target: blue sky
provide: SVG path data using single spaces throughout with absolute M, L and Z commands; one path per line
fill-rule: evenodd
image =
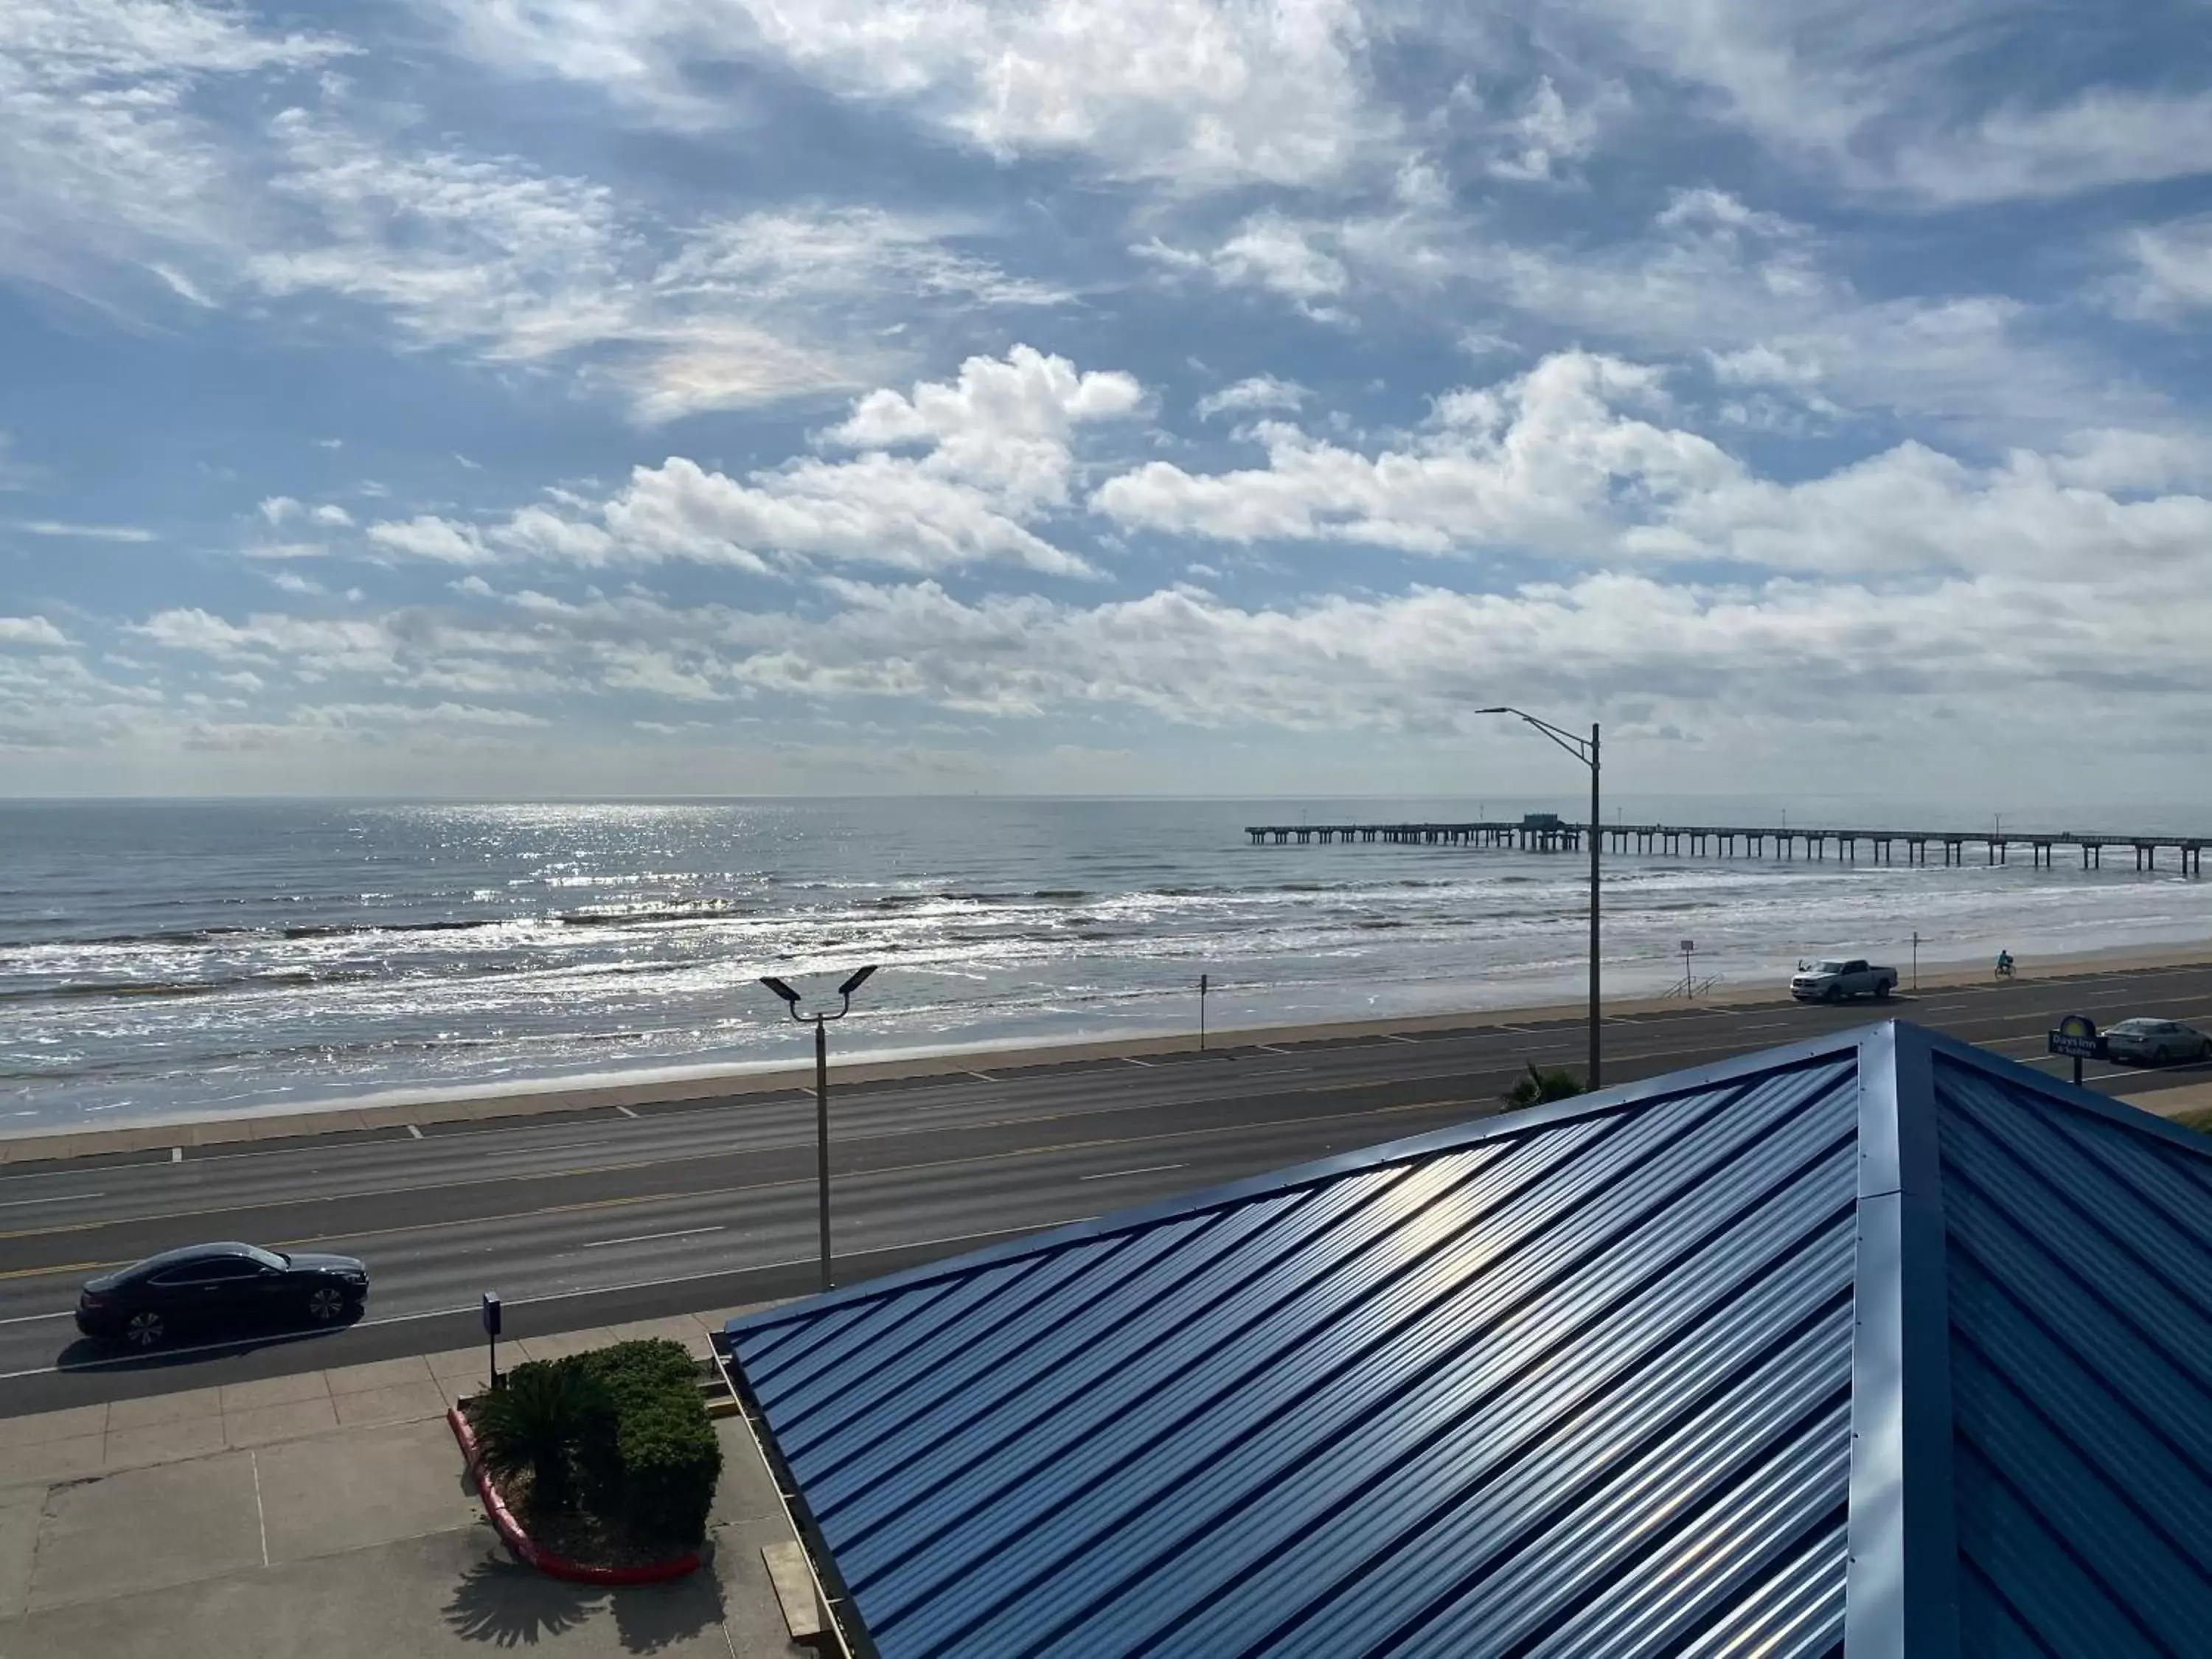
M 1607 726 L 1617 782 L 1631 789 L 2195 799 L 2212 673 L 2212 11 L 2203 0 L 2021 6 L 1984 0 L 1547 0 L 1543 5 L 1037 0 L 386 0 L 339 8 L 20 0 L 0 11 L 0 782 L 9 792 L 537 793 L 922 790 L 1384 792 L 1547 788 L 1557 757 L 1470 710 L 1502 699 Z

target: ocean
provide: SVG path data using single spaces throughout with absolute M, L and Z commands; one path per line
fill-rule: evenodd
M 0 1128 L 55 1127 L 560 1079 L 804 1060 L 809 1040 L 756 979 L 770 973 L 823 990 L 863 962 L 882 964 L 833 1039 L 842 1056 L 1191 1030 L 1204 973 L 1214 1030 L 1572 1000 L 1583 988 L 1586 864 L 1579 856 L 1375 844 L 1250 847 L 1244 823 L 1499 817 L 1562 802 L 872 799 L 476 805 L 192 801 L 0 803 Z M 1904 965 L 1916 930 L 1923 963 L 2212 939 L 2212 884 L 2165 872 L 2031 870 L 2023 849 L 2000 868 L 1607 856 L 1605 941 L 1610 994 L 1658 993 L 1681 978 L 1684 938 L 1711 996 L 1774 985 L 1802 955 L 1863 953 Z M 1627 819 L 1773 821 L 1757 803 L 1629 801 Z M 1961 828 L 1957 814 L 1862 804 L 1834 818 Z M 2179 828 L 2172 814 L 2131 813 L 2119 829 Z

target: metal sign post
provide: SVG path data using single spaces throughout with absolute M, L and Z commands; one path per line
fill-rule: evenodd
M 1917 994 L 1917 949 L 1922 939 L 1916 929 L 1911 937 L 1911 988 Z
M 1683 994 L 1686 1000 L 1694 995 L 1694 984 L 1692 974 L 1692 961 L 1695 947 L 1693 939 L 1685 938 L 1680 940 L 1679 947 L 1683 959 L 1685 975 L 1683 984 Z
M 2048 1032 L 2048 1053 L 2072 1058 L 2072 1080 L 2077 1087 L 2082 1084 L 2082 1061 L 2084 1058 L 2102 1058 L 2106 1053 L 2105 1040 L 2100 1036 L 2094 1021 L 2083 1014 L 2069 1014 L 2063 1017 L 2057 1026 Z
M 1205 1051 L 1206 1043 L 1206 1001 L 1209 988 L 1209 975 L 1201 973 L 1199 988 L 1199 1008 L 1198 1045 L 1200 1052 Z
M 501 1298 L 495 1291 L 485 1291 L 482 1297 L 481 1320 L 489 1341 L 489 1388 L 495 1392 L 502 1386 L 496 1362 L 497 1341 L 501 1329 L 502 1317 Z

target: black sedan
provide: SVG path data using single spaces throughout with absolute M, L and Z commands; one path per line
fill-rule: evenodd
M 166 1251 L 122 1270 L 92 1279 L 84 1285 L 76 1314 L 76 1325 L 87 1336 L 118 1340 L 133 1348 L 150 1351 L 181 1333 L 302 1322 L 329 1327 L 358 1316 L 368 1297 L 369 1275 L 360 1260 L 337 1255 L 279 1253 L 232 1241 Z

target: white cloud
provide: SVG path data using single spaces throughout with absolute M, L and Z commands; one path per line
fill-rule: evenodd
M 2052 108 L 2002 107 L 1990 112 L 1964 132 L 1917 137 L 1902 146 L 1889 169 L 1895 185 L 1932 204 L 1947 205 L 2066 196 L 2109 186 L 2200 176 L 2212 170 L 2212 92 L 2181 95 L 2098 87 Z
M 415 557 L 462 564 L 489 562 L 497 556 L 487 547 L 475 526 L 425 514 L 406 521 L 380 521 L 371 524 L 365 532 L 368 540 L 380 548 Z
M 1201 420 L 1231 411 L 1295 410 L 1302 407 L 1307 395 L 1306 389 L 1294 381 L 1264 374 L 1239 380 L 1200 399 L 1193 411 Z
M 2195 313 L 2212 308 L 2212 214 L 2198 217 L 2136 230 L 2126 238 L 2125 247 L 2134 269 L 2119 287 L 2123 311 L 2134 316 L 2179 323 Z
M 709 93 L 700 70 L 738 53 L 769 55 L 842 94 L 894 102 L 952 138 L 999 155 L 1073 151 L 1088 154 L 1110 172 L 1195 186 L 1250 180 L 1304 184 L 1337 177 L 1390 122 L 1366 92 L 1364 23 L 1353 0 L 1293 0 L 1259 6 L 1232 0 L 1127 0 L 1110 7 L 1072 0 L 826 0 L 796 7 L 764 0 L 653 0 L 615 12 L 582 0 L 512 0 L 495 8 L 439 0 L 481 60 L 507 70 L 519 66 L 598 85 L 651 118 L 684 129 L 733 120 L 742 106 Z
M 351 48 L 327 36 L 260 30 L 241 12 L 192 0 L 13 0 L 0 9 L 0 270 L 79 294 L 91 292 L 88 261 L 149 270 L 167 290 L 198 305 L 207 300 L 207 281 L 191 268 L 213 259 L 252 222 L 231 145 L 201 106 L 212 88 L 276 82 L 348 54 Z
M 1759 0 L 1701 0 L 1692 5 L 1644 0 L 1575 0 L 1571 10 L 1609 29 L 1643 61 L 1715 96 L 1718 111 L 1785 156 L 1812 161 L 1846 185 L 1945 205 L 2062 196 L 2106 186 L 2197 175 L 2212 167 L 2212 94 L 2095 86 L 2039 105 L 2021 98 L 1978 109 L 1981 86 L 2018 87 L 2020 62 L 2051 58 L 2051 14 L 1996 0 L 1820 0 L 1780 7 Z M 2080 15 L 2084 31 L 2063 50 L 2087 63 L 2130 40 L 2136 15 L 2125 7 Z
M 22 520 L 14 521 L 14 529 L 45 538 L 95 540 L 125 544 L 145 544 L 155 540 L 153 532 L 137 526 L 90 524 L 45 520 Z
M 370 526 L 369 539 L 389 550 L 459 562 L 533 557 L 594 566 L 679 559 L 765 573 L 769 556 L 808 557 L 927 571 L 1001 562 L 1055 575 L 1091 575 L 1089 564 L 1035 532 L 1030 523 L 1070 504 L 1077 428 L 1134 413 L 1143 389 L 1127 374 L 1079 371 L 1067 360 L 1017 345 L 1003 358 L 970 357 L 951 382 L 918 382 L 907 392 L 882 388 L 856 400 L 848 418 L 822 434 L 825 448 L 859 452 L 849 459 L 804 459 L 738 480 L 682 456 L 634 470 L 627 485 L 597 504 L 527 507 L 486 530 L 432 516 Z
M 1997 467 L 1975 467 L 1913 441 L 1800 483 L 1765 480 L 1703 435 L 1624 411 L 1634 404 L 1664 417 L 1668 407 L 1655 371 L 1611 359 L 1573 352 L 1553 356 L 1518 380 L 1440 398 L 1433 422 L 1406 444 L 1370 456 L 1322 441 L 1285 423 L 1262 425 L 1267 466 L 1204 476 L 1157 461 L 1105 482 L 1092 496 L 1095 508 L 1129 527 L 1239 542 L 1315 541 L 1382 545 L 1419 554 L 1505 555 L 1687 563 L 1725 561 L 1816 575 L 1894 572 L 1998 573 L 2068 586 L 2127 572 L 2151 580 L 2212 566 L 2212 501 L 2181 494 L 2129 501 L 2083 485 L 2091 477 L 2151 483 L 2154 459 L 2172 477 L 2173 453 L 2112 438 L 2055 459 L 2019 451 Z
M 1810 228 L 1712 188 L 1676 191 L 1641 235 L 1613 240 L 1599 248 L 1513 241 L 1408 216 L 1345 224 L 1337 243 L 1360 279 L 1420 307 L 1434 307 L 1439 293 L 1469 295 L 1541 326 L 1642 357 L 1703 358 L 1746 380 L 1761 366 L 1790 365 L 1789 379 L 1764 381 L 1833 406 L 1974 428 L 2010 442 L 2024 433 L 2045 439 L 2084 422 L 2129 422 L 2154 411 L 2157 401 L 2096 356 L 2054 339 L 2026 303 L 1993 292 L 1871 299 L 1829 268 L 1827 243 Z
M 71 643 L 60 630 L 41 616 L 21 617 L 0 616 L 0 645 L 65 648 Z
M 1319 245 L 1328 229 L 1317 224 L 1297 222 L 1271 209 L 1249 216 L 1210 253 L 1200 254 L 1155 240 L 1132 246 L 1131 252 L 1177 271 L 1207 274 L 1222 287 L 1255 286 L 1283 295 L 1310 316 L 1324 320 L 1339 320 L 1343 313 L 1322 302 L 1343 295 L 1351 282 L 1345 263 Z
M 1602 126 L 1626 104 L 1626 94 L 1617 86 L 1607 87 L 1578 107 L 1571 109 L 1549 76 L 1540 76 L 1519 112 L 1506 125 L 1503 131 L 1504 149 L 1488 165 L 1493 178 L 1530 183 L 1553 182 L 1595 151 Z
M 327 526 L 350 527 L 355 522 L 350 514 L 340 505 L 325 502 L 313 507 L 308 515 L 314 523 Z

